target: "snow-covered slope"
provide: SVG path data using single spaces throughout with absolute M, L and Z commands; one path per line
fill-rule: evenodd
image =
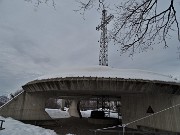
M 58 135 L 52 130 L 46 129 L 36 126 L 31 125 L 29 124 L 25 124 L 19 121 L 15 120 L 11 118 L 4 118 L 0 116 L 1 121 L 2 120 L 6 120 L 5 121 L 3 124 L 3 128 L 5 128 L 5 129 L 0 131 L 0 135 Z
M 162 81 L 171 82 L 178 82 L 180 81 L 176 79 L 169 75 L 165 75 L 148 71 L 133 69 L 119 69 L 103 66 L 93 66 L 93 67 L 75 68 L 62 69 L 54 73 L 47 75 L 39 77 L 38 80 L 45 79 L 55 78 L 62 77 L 62 78 L 69 77 L 106 77 L 118 78 L 131 79 L 135 79 L 152 80 Z

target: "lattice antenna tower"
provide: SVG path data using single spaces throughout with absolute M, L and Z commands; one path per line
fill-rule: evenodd
M 99 30 L 97 31 L 101 30 L 100 44 L 100 48 L 99 61 L 99 65 L 106 66 L 108 66 L 108 44 L 107 29 L 107 24 L 109 24 L 109 23 L 114 17 L 114 16 L 110 14 L 111 15 L 107 16 L 107 10 L 103 9 L 102 12 L 102 17 L 101 24 L 96 27 L 96 30 Z

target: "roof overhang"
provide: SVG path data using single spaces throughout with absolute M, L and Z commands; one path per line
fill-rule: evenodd
M 98 77 L 66 77 L 62 78 L 52 78 L 48 79 L 36 80 L 30 82 L 21 87 L 27 92 L 57 92 L 61 95 L 65 95 L 67 96 L 69 95 L 74 96 L 78 95 L 81 96 L 86 95 L 93 96 L 104 95 L 115 96 L 119 96 L 123 94 L 133 94 L 154 93 L 159 93 L 176 94 L 180 94 L 180 83 L 175 82 L 171 82 L 152 80 L 134 79 L 114 78 L 108 77 L 110 78 Z

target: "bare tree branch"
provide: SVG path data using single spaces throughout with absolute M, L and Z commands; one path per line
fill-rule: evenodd
M 169 6 L 165 9 L 160 11 L 159 9 L 160 5 L 159 0 L 128 0 L 123 3 L 114 3 L 114 8 L 113 6 L 115 19 L 114 20 L 113 28 L 110 33 L 110 39 L 113 39 L 115 45 L 116 44 L 120 44 L 120 49 L 122 54 L 123 53 L 130 52 L 130 55 L 133 55 L 137 50 L 140 51 L 145 51 L 150 48 L 152 48 L 154 44 L 163 43 L 164 47 L 168 47 L 167 40 L 170 36 L 170 31 L 174 31 L 176 30 L 172 28 L 176 28 L 179 42 L 180 40 L 180 30 L 178 21 L 176 15 L 176 11 L 174 5 L 174 0 L 169 0 Z M 88 2 L 86 1 L 88 3 L 81 3 L 81 10 L 85 11 L 95 7 L 95 2 L 98 2 L 101 6 L 103 2 L 103 7 L 106 8 L 105 1 L 105 0 L 102 1 L 98 0 L 88 0 Z
M 114 21 L 112 30 L 110 30 L 109 40 L 113 40 L 115 44 L 119 44 L 120 46 L 121 53 L 129 52 L 131 56 L 136 52 L 146 51 L 147 49 L 151 48 L 156 44 L 163 43 L 164 47 L 168 47 L 167 39 L 171 37 L 170 35 L 170 31 L 177 31 L 178 40 L 180 41 L 180 30 L 179 23 L 177 19 L 177 14 L 176 10 L 174 6 L 174 0 L 169 0 L 169 6 L 161 11 L 159 8 L 161 3 L 157 0 L 127 0 L 123 3 L 117 2 L 112 4 L 110 0 L 109 1 L 111 4 L 114 14 Z M 109 7 L 108 0 L 76 0 L 77 3 L 79 3 L 79 8 L 73 11 L 80 12 L 84 17 L 84 13 L 88 10 L 94 8 L 99 11 Z M 35 2 L 37 7 L 42 3 L 52 2 L 52 4 L 55 8 L 55 4 L 54 0 L 26 0 L 24 1 Z
M 76 0 L 77 3 L 79 3 L 79 8 L 73 11 L 78 12 L 80 12 L 81 15 L 83 15 L 83 18 L 86 11 L 91 9 L 95 7 L 98 11 L 101 10 L 105 9 L 105 3 L 104 5 L 105 0 L 85 0 L 84 2 L 81 0 Z
M 80 12 L 81 16 L 82 14 L 84 19 L 84 16 L 84 15 L 86 11 L 92 9 L 94 6 L 94 4 L 96 0 L 88 0 L 87 2 L 83 2 L 80 0 L 76 0 L 77 3 L 79 3 L 79 8 L 73 11 L 78 12 Z
M 135 53 L 136 49 L 140 49 L 140 51 L 144 51 L 153 45 L 158 39 L 159 43 L 163 42 L 165 47 L 168 47 L 167 43 L 167 39 L 169 36 L 168 34 L 170 30 L 172 30 L 174 24 L 176 24 L 177 30 L 178 39 L 180 42 L 179 24 L 176 17 L 176 11 L 174 7 L 174 0 L 171 0 L 168 8 L 160 12 L 158 12 L 157 8 L 159 5 L 158 0 L 142 0 L 141 2 L 137 2 L 137 0 L 128 0 L 127 2 L 122 5 L 116 6 L 116 11 L 118 12 L 118 16 L 115 17 L 115 20 L 114 27 L 111 34 L 111 38 L 114 39 L 115 44 L 120 44 L 121 46 L 121 53 L 124 53 L 131 50 L 130 55 L 132 55 Z
M 33 4 L 37 7 L 39 7 L 39 5 L 44 3 L 47 4 L 48 4 L 50 1 L 52 5 L 55 9 L 55 5 L 56 5 L 54 0 L 24 0 L 28 2 L 35 3 Z

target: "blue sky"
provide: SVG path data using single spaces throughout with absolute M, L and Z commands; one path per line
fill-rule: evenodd
M 95 28 L 100 22 L 101 13 L 94 10 L 89 11 L 85 15 L 85 21 L 80 14 L 73 11 L 73 10 L 78 8 L 77 4 L 74 0 L 68 1 L 60 1 L 56 0 L 56 9 L 53 8 L 51 4 L 47 5 L 43 4 L 36 8 L 33 3 L 27 2 L 23 0 L 0 0 L 0 95 L 8 94 L 15 91 L 27 82 L 47 73 L 55 71 L 60 68 L 83 66 L 91 66 L 98 65 L 99 49 L 99 45 L 98 41 L 100 37 L 100 32 L 96 31 Z M 178 58 L 177 48 L 180 44 L 177 39 L 175 34 L 172 32 L 172 39 L 168 41 L 169 48 L 164 49 L 162 45 L 155 46 L 153 50 L 146 52 L 135 54 L 133 58 L 130 57 L 126 54 L 121 57 L 119 51 L 118 53 L 119 46 L 112 43 L 109 44 L 109 66 L 116 68 L 135 69 L 149 70 L 151 71 L 174 76 L 180 78 L 180 60 L 176 59 Z M 180 14 L 177 15 L 178 19 L 180 20 Z M 162 4 L 162 8 L 166 5 Z

